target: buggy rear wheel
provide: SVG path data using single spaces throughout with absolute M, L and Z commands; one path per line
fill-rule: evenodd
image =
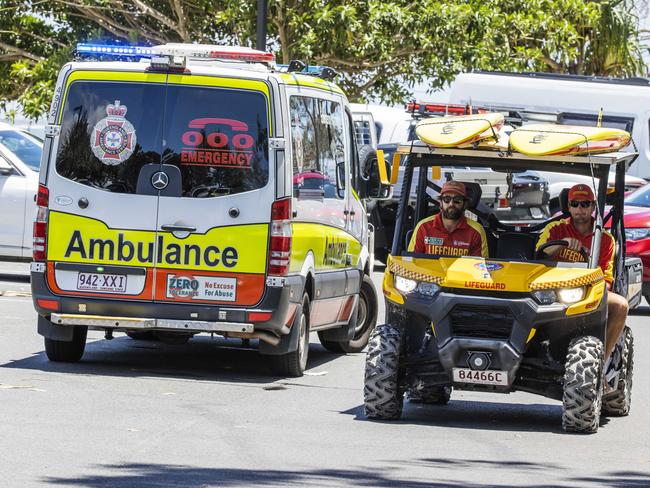
M 565 431 L 583 433 L 593 433 L 598 430 L 602 400 L 602 388 L 603 344 L 598 338 L 591 336 L 581 336 L 572 340 L 567 351 L 563 392 L 563 406 L 562 425 Z
M 419 390 L 413 389 L 408 391 L 408 398 L 411 403 L 418 403 L 436 405 L 445 405 L 449 402 L 452 390 L 452 386 L 446 386 L 442 387 L 432 387 L 424 388 Z
M 623 332 L 622 339 L 621 364 L 618 375 L 618 383 L 616 389 L 603 397 L 602 411 L 604 415 L 611 416 L 628 416 L 631 405 L 632 375 L 633 377 L 633 361 L 634 345 L 632 330 L 626 326 Z
M 368 345 L 365 367 L 364 396 L 364 408 L 366 416 L 371 419 L 390 420 L 395 420 L 401 417 L 403 405 L 403 392 L 399 384 L 399 373 L 402 344 L 402 334 L 401 330 L 389 324 L 384 324 L 375 328 Z

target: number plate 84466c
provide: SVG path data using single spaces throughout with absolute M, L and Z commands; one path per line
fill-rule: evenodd
M 454 382 L 463 383 L 468 383 L 490 385 L 495 385 L 508 386 L 508 375 L 506 371 L 489 370 L 479 371 L 466 368 L 453 368 L 452 373 Z

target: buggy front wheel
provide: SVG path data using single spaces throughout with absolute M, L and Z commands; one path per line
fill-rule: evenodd
M 567 351 L 563 391 L 563 406 L 562 425 L 565 431 L 583 433 L 593 433 L 598 431 L 602 399 L 602 388 L 603 344 L 598 338 L 591 336 L 581 336 L 572 340 Z
M 366 357 L 364 391 L 364 409 L 367 417 L 372 419 L 389 420 L 395 420 L 400 418 L 403 406 L 403 391 L 399 383 L 400 362 L 402 346 L 402 330 L 389 324 L 384 324 L 376 327 L 370 338 Z

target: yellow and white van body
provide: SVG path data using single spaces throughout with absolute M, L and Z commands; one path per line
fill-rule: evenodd
M 312 76 L 280 72 L 271 64 L 231 55 L 228 60 L 201 58 L 202 46 L 166 45 L 156 51 L 176 61 L 183 56 L 181 69 L 162 69 L 152 62 L 75 62 L 65 65 L 60 73 L 48 121 L 39 188 L 32 284 L 34 304 L 39 314 L 39 333 L 53 340 L 70 341 L 75 324 L 106 330 L 156 330 L 189 333 L 209 332 L 245 338 L 259 338 L 262 353 L 282 354 L 294 347 L 287 338 L 307 292 L 310 302 L 309 320 L 311 331 L 331 329 L 331 338 L 346 338 L 363 275 L 369 269 L 368 228 L 364 206 L 354 191 L 351 177 L 356 157 L 353 128 L 347 98 L 336 85 Z

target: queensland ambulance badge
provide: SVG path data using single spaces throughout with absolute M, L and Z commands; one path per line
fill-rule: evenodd
M 131 123 L 125 119 L 127 108 L 125 105 L 121 105 L 119 100 L 116 100 L 114 104 L 109 104 L 106 109 L 107 116 L 97 122 L 93 129 L 91 137 L 91 145 L 94 155 L 103 163 L 111 166 L 120 164 L 130 157 L 134 150 L 137 141 L 135 129 Z

